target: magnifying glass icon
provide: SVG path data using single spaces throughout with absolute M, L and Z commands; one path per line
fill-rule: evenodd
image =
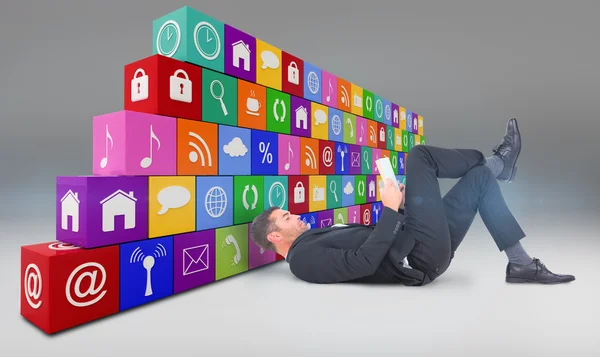
M 365 162 L 368 170 L 369 168 L 370 170 L 369 164 L 369 160 L 368 153 L 366 150 L 363 154 L 363 159 Z
M 223 113 L 226 117 L 228 114 L 228 112 L 222 98 L 224 94 L 224 88 L 222 83 L 218 80 L 213 80 L 211 83 L 210 87 L 210 91 L 213 98 L 220 101 Z M 214 89 L 215 85 L 219 85 L 221 89 L 221 93 L 218 97 L 215 93 Z
M 338 202 L 338 199 L 336 191 L 337 184 L 336 186 L 336 181 L 331 181 L 329 188 L 330 188 L 330 192 L 333 193 L 334 197 L 336 202 Z

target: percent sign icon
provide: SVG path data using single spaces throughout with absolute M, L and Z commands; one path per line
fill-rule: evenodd
M 265 144 L 264 142 L 260 142 L 259 146 L 259 150 L 263 155 L 262 159 L 262 163 L 265 163 L 265 159 L 269 164 L 273 162 L 273 157 L 271 152 L 269 152 L 270 144 L 270 143 Z

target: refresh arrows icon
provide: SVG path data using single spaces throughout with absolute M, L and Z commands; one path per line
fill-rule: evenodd
M 258 194 L 257 189 L 255 185 L 252 185 L 250 189 L 250 185 L 245 185 L 243 193 L 243 198 L 242 196 L 244 208 L 247 210 L 254 210 L 256 207 L 258 199 Z M 251 188 L 254 198 L 252 205 L 250 206 L 247 199 L 247 195 Z

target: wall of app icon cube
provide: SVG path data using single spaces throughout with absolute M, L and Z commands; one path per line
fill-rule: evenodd
M 153 54 L 124 66 L 124 109 L 93 117 L 93 168 L 90 176 L 59 176 L 56 182 L 56 241 L 21 247 L 21 314 L 45 332 L 53 333 L 282 260 L 280 255 L 257 246 L 251 239 L 250 222 L 265 209 L 274 205 L 300 215 L 311 229 L 341 223 L 375 224 L 382 209 L 378 188 L 382 183 L 374 161 L 389 156 L 398 179 L 405 184 L 405 163 L 411 147 L 424 143 L 423 117 L 234 27 L 186 6 L 153 21 Z

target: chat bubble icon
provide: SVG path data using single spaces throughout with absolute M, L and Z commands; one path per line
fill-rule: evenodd
M 158 212 L 159 216 L 165 214 L 169 209 L 173 209 L 182 207 L 188 203 L 191 198 L 191 194 L 187 188 L 180 186 L 168 186 L 160 191 L 157 198 L 161 208 Z
M 268 50 L 264 50 L 261 54 L 262 63 L 261 68 L 264 69 L 270 68 L 275 69 L 279 68 L 279 60 L 277 56 L 272 52 Z
M 327 119 L 327 115 L 323 110 L 319 109 L 317 110 L 316 110 L 314 114 L 315 120 L 315 125 L 324 124 L 326 123 Z

